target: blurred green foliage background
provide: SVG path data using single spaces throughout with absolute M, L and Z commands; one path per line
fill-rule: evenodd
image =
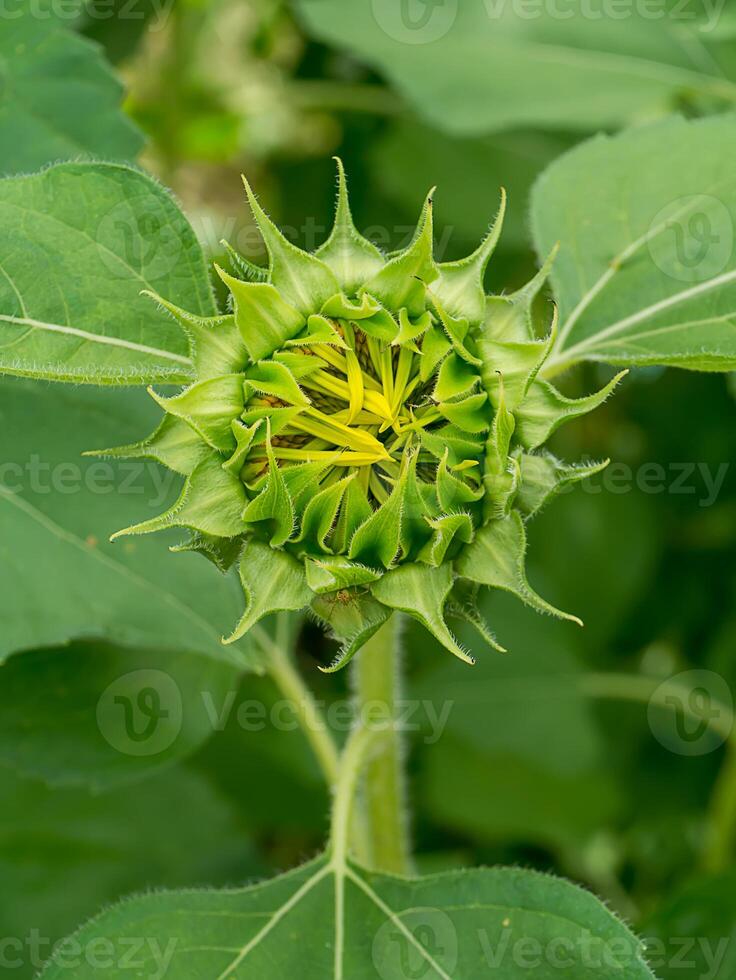
M 601 674 L 658 679 L 699 667 L 716 672 L 732 687 L 736 681 L 736 411 L 732 378 L 640 368 L 603 409 L 563 431 L 555 447 L 564 458 L 612 458 L 620 476 L 599 478 L 552 503 L 530 530 L 530 578 L 551 601 L 582 616 L 585 630 L 538 617 L 501 598 L 488 603 L 489 620 L 511 652 L 503 657 L 466 636 L 479 662 L 474 672 L 447 657 L 417 627 L 407 630 L 408 696 L 421 702 L 409 758 L 418 865 L 424 870 L 488 863 L 519 864 L 561 873 L 591 887 L 646 935 L 736 936 L 734 760 L 723 745 L 697 757 L 669 750 L 655 735 L 645 699 L 601 697 Z M 511 200 L 506 230 L 489 272 L 489 289 L 506 292 L 524 283 L 536 268 L 526 223 L 530 186 L 547 164 L 591 132 L 558 126 L 459 134 L 440 131 L 390 80 L 358 58 L 307 33 L 300 12 L 280 0 L 172 0 L 162 8 L 147 0 L 140 19 L 81 17 L 78 29 L 101 44 L 127 85 L 125 109 L 148 138 L 140 163 L 173 189 L 212 258 L 223 258 L 223 237 L 256 261 L 263 254 L 241 191 L 240 172 L 246 173 L 273 217 L 303 245 L 314 246 L 327 233 L 333 209 L 334 153 L 346 162 L 357 225 L 391 249 L 407 239 L 428 186 L 438 184 L 436 222 L 441 258 L 459 257 L 474 249 L 506 186 Z M 4 752 L 0 786 L 0 937 L 39 935 L 54 941 L 122 894 L 164 886 L 235 884 L 291 866 L 316 852 L 324 839 L 329 802 L 306 744 L 297 731 L 244 732 L 232 713 L 230 722 L 185 760 L 148 774 L 145 780 L 95 793 L 82 786 L 46 786 Z M 72 693 L 67 674 L 54 675 L 55 657 L 94 669 L 124 660 L 122 651 L 81 640 L 65 650 L 32 654 L 50 679 L 43 693 L 27 691 L 19 656 L 10 660 L 0 684 L 0 739 L 23 739 L 63 703 L 69 720 L 88 712 L 115 669 L 103 670 L 84 695 Z M 301 666 L 327 703 L 348 697 L 346 676 L 323 677 L 315 666 L 331 658 L 330 643 L 306 622 L 297 641 Z M 568 394 L 592 390 L 609 372 L 587 365 L 563 379 Z M 245 678 L 235 702 L 277 699 L 269 680 Z M 427 703 L 440 708 L 453 701 L 444 735 L 436 741 Z M 660 968 L 659 975 L 694 979 L 703 973 L 699 960 L 690 970 Z M 29 946 L 13 977 L 33 976 Z M 733 959 L 721 965 L 720 980 L 733 976 Z M 646 479 L 652 465 L 663 468 L 664 480 Z M 668 107 L 699 111 L 695 99 Z M 706 482 L 722 473 L 717 493 Z

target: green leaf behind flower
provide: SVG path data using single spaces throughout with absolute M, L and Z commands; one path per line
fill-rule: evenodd
M 532 218 L 536 246 L 543 255 L 559 240 L 561 248 L 551 274 L 560 312 L 560 328 L 546 370 L 557 370 L 577 360 L 592 360 L 620 364 L 663 364 L 699 370 L 730 370 L 736 367 L 736 180 L 730 162 L 736 152 L 736 115 L 725 115 L 693 122 L 679 118 L 612 137 L 597 137 L 560 158 L 539 179 L 532 196 Z
M 240 614 L 239 585 L 196 556 L 171 557 L 158 541 L 142 538 L 110 545 L 108 537 L 119 526 L 141 516 L 142 509 L 154 514 L 176 493 L 179 478 L 167 481 L 157 463 L 138 460 L 126 462 L 83 459 L 80 453 L 91 446 L 121 443 L 150 425 L 155 409 L 144 393 L 94 392 L 63 386 L 41 386 L 28 382 L 7 379 L 0 386 L 0 425 L 4 462 L 0 484 L 0 535 L 5 553 L 0 569 L 0 655 L 64 643 L 74 638 L 93 637 L 123 644 L 193 651 L 246 669 L 259 665 L 249 645 L 222 646 L 221 638 Z
M 59 159 L 78 159 L 82 156 L 101 156 L 109 159 L 134 160 L 141 148 L 143 138 L 120 110 L 122 86 L 106 63 L 97 45 L 75 34 L 68 26 L 70 4 L 65 4 L 63 20 L 57 4 L 21 0 L 4 5 L 0 38 L 0 62 L 2 77 L 0 88 L 0 175 L 31 171 Z
M 171 316 L 141 291 L 148 290 L 196 315 L 211 316 L 216 312 L 202 252 L 191 227 L 168 192 L 143 173 L 122 165 L 74 163 L 57 165 L 37 175 L 4 179 L 0 186 L 0 372 L 52 380 L 101 384 L 178 383 L 191 379 L 193 373 L 187 336 Z
M 701 13 L 689 8 L 685 20 L 681 1 L 669 0 L 657 7 L 657 19 L 644 6 L 630 5 L 624 17 L 610 16 L 604 0 L 591 0 L 586 9 L 565 8 L 565 16 L 548 3 L 519 8 L 517 4 L 495 0 L 474 3 L 458 0 L 430 6 L 398 4 L 395 0 L 297 0 L 307 29 L 321 40 L 345 48 L 387 76 L 422 116 L 438 127 L 459 136 L 525 126 L 582 130 L 617 126 L 674 109 L 680 97 L 696 103 L 706 97 L 726 105 L 733 103 L 736 87 L 727 77 L 728 61 L 710 41 Z

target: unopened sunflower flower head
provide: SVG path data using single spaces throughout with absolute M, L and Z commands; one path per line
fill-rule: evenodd
M 525 574 L 526 522 L 561 488 L 595 473 L 606 464 L 567 466 L 541 447 L 560 424 L 592 410 L 608 396 L 619 378 L 594 395 L 573 401 L 539 376 L 554 339 L 556 315 L 547 329 L 536 329 L 532 308 L 549 272 L 549 262 L 525 288 L 509 295 L 486 296 L 484 274 L 501 231 L 505 200 L 486 239 L 472 255 L 458 262 L 436 262 L 433 253 L 432 193 L 426 198 L 414 238 L 404 250 L 387 256 L 354 228 L 343 171 L 340 162 L 335 228 L 313 255 L 291 244 L 265 214 L 247 184 L 249 202 L 269 254 L 268 269 L 234 258 L 235 276 L 217 268 L 232 297 L 230 314 L 209 318 L 196 317 L 156 296 L 188 334 L 196 381 L 170 398 L 150 392 L 166 413 L 157 431 L 141 444 L 105 451 L 111 455 L 152 457 L 186 478 L 180 498 L 166 513 L 118 533 L 142 534 L 172 527 L 187 528 L 190 539 L 176 549 L 201 551 L 225 571 L 236 565 L 244 592 L 245 612 L 226 643 L 242 638 L 261 618 L 278 611 L 310 610 L 342 644 L 331 670 L 343 666 L 397 609 L 419 620 L 452 654 L 469 661 L 447 621 L 471 621 L 488 643 L 501 650 L 478 611 L 477 596 L 482 586 L 509 591 L 540 612 L 575 619 L 553 608 L 532 590 Z

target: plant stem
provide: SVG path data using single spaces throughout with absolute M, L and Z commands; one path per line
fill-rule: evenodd
M 334 866 L 343 867 L 347 861 L 350 838 L 355 832 L 355 815 L 353 811 L 358 781 L 365 756 L 373 740 L 378 737 L 379 733 L 358 725 L 351 734 L 340 759 L 340 771 L 335 790 L 332 814 L 331 837 L 332 858 Z
M 691 694 L 692 687 L 670 681 L 664 689 L 662 679 L 636 675 L 609 673 L 591 673 L 582 675 L 579 681 L 579 688 L 583 694 L 601 699 L 628 700 L 654 704 L 673 710 L 680 710 L 696 722 L 702 722 L 703 718 L 698 714 L 692 712 L 687 695 Z M 724 705 L 719 705 L 706 720 L 710 728 L 725 740 L 731 737 L 733 732 L 733 713 Z M 673 700 L 671 696 L 675 693 L 682 696 Z
M 383 730 L 379 748 L 371 757 L 365 768 L 363 797 L 372 866 L 379 870 L 403 874 L 410 873 L 411 866 L 406 809 L 406 788 L 404 770 L 404 754 L 397 722 L 398 701 L 401 693 L 400 617 L 395 613 L 365 645 L 354 661 L 353 678 L 360 724 L 375 731 L 378 719 Z
M 256 625 L 252 631 L 256 640 L 267 655 L 268 672 L 283 695 L 291 703 L 305 736 L 309 742 L 329 786 L 334 787 L 338 780 L 340 769 L 339 753 L 335 741 L 311 692 L 295 666 L 289 650 L 283 644 L 274 642 L 266 630 Z
M 724 704 L 713 704 L 706 720 L 709 726 L 727 745 L 727 752 L 712 795 L 709 810 L 709 829 L 702 857 L 703 868 L 711 872 L 721 871 L 730 866 L 736 844 L 736 734 L 733 711 Z M 682 711 L 700 724 L 705 719 L 691 710 L 689 696 L 693 688 L 672 682 L 663 689 L 660 679 L 622 674 L 586 674 L 580 680 L 580 690 L 590 697 L 638 701 Z M 673 699 L 674 691 L 682 696 Z
M 728 744 L 727 755 L 720 772 L 711 798 L 710 809 L 710 827 L 702 862 L 705 870 L 716 873 L 725 870 L 731 865 L 736 843 L 736 736 Z

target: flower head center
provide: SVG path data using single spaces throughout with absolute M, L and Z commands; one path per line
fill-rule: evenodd
M 293 348 L 293 354 L 304 359 L 299 385 L 309 399 L 309 404 L 294 412 L 271 438 L 273 456 L 280 467 L 307 462 L 328 461 L 336 479 L 355 467 L 369 499 L 376 507 L 385 501 L 399 476 L 406 454 L 418 447 L 417 473 L 431 483 L 438 460 L 420 445 L 421 434 L 444 420 L 431 398 L 431 384 L 421 379 L 421 350 L 417 345 L 405 346 L 385 344 L 363 332 L 357 323 L 333 321 L 335 333 L 343 345 L 320 343 Z M 254 452 L 249 458 L 242 475 L 247 485 L 266 472 L 269 464 L 265 454 Z M 265 405 L 267 396 L 261 396 L 250 402 Z

